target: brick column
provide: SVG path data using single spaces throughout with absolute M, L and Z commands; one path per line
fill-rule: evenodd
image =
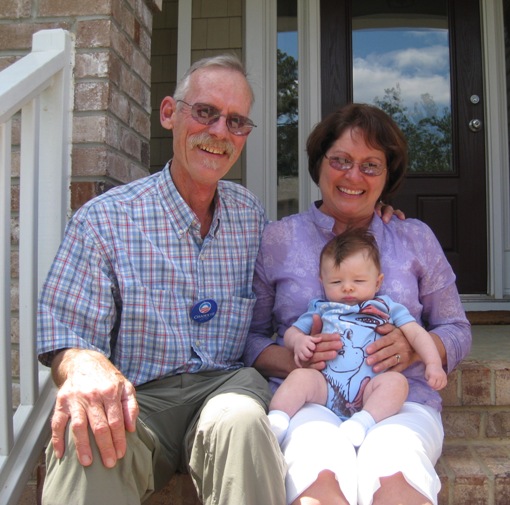
M 112 187 L 147 175 L 149 164 L 150 126 L 151 44 L 153 12 L 161 9 L 162 0 L 16 0 L 3 0 L 0 12 L 0 70 L 30 50 L 32 34 L 39 30 L 59 27 L 70 31 L 76 38 L 76 48 L 72 164 L 72 208 L 76 209 L 86 201 Z

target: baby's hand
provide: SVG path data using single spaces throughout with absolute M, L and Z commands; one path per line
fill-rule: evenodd
M 313 356 L 313 352 L 315 349 L 315 344 L 311 344 L 313 345 L 313 349 L 309 349 L 306 347 L 301 348 L 300 350 L 296 349 L 294 356 L 294 358 L 295 362 L 298 367 L 303 367 L 302 363 L 307 361 Z
M 444 388 L 447 384 L 447 376 L 444 370 L 441 366 L 432 364 L 427 366 L 426 365 L 425 376 L 430 387 L 431 387 L 435 390 L 439 390 Z
M 320 341 L 320 338 L 316 337 L 306 336 L 306 338 L 301 340 L 298 345 L 295 346 L 294 353 L 294 358 L 295 362 L 298 367 L 303 367 L 303 363 L 308 362 L 312 357 L 316 348 L 316 343 Z

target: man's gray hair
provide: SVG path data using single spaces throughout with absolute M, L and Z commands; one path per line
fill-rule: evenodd
M 233 54 L 225 54 L 204 58 L 197 61 L 190 67 L 182 78 L 178 82 L 173 96 L 175 100 L 183 100 L 189 88 L 191 76 L 195 71 L 210 67 L 219 67 L 239 72 L 245 77 L 250 91 L 251 99 L 251 105 L 253 105 L 254 99 L 254 93 L 251 84 L 249 83 L 247 73 L 243 64 L 237 56 Z

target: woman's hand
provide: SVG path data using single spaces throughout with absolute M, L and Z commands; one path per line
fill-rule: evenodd
M 388 323 L 377 328 L 376 331 L 382 336 L 365 349 L 369 355 L 366 360 L 367 364 L 372 367 L 375 373 L 383 372 L 390 369 L 401 372 L 407 368 L 418 359 L 417 355 L 403 334 L 401 330 Z

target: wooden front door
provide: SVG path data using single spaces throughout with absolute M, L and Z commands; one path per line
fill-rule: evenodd
M 374 103 L 392 115 L 406 134 L 410 147 L 410 170 L 407 180 L 392 204 L 405 211 L 407 217 L 417 217 L 431 226 L 439 240 L 456 274 L 459 291 L 464 294 L 487 293 L 487 249 L 484 121 L 479 0 L 363 0 L 321 0 L 322 115 L 326 115 L 337 107 L 352 101 Z

